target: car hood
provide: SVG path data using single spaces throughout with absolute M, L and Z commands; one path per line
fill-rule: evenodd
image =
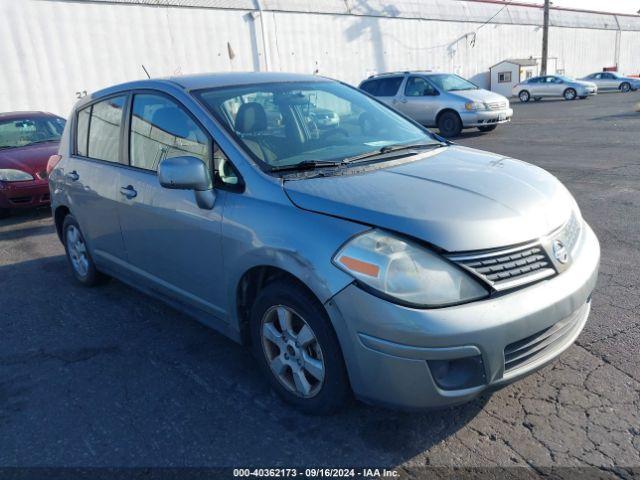
M 497 93 L 482 89 L 478 89 L 476 90 L 468 90 L 452 92 L 449 93 L 454 94 L 460 98 L 465 101 L 472 100 L 470 101 L 493 102 L 508 102 L 507 98 Z
M 45 171 L 49 157 L 58 153 L 59 142 L 48 142 L 35 145 L 0 150 L 0 169 L 15 169 L 27 172 L 35 176 L 39 172 Z
M 417 160 L 361 173 L 291 180 L 285 180 L 284 188 L 292 202 L 302 209 L 335 216 L 394 231 L 417 238 L 451 252 L 487 249 L 507 246 L 535 240 L 565 223 L 576 203 L 567 190 L 554 176 L 539 168 L 521 161 L 490 153 L 458 146 L 452 146 L 425 153 Z

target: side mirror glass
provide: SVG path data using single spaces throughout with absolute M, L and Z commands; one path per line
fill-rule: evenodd
M 213 208 L 215 201 L 215 192 L 213 188 L 211 176 L 205 163 L 201 160 L 195 157 L 189 156 L 180 156 L 165 159 L 161 161 L 158 170 L 158 178 L 162 187 L 169 189 L 192 190 L 194 191 L 197 204 L 200 208 L 210 210 Z

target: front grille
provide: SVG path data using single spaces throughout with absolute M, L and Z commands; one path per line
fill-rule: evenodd
M 572 213 L 570 218 L 567 222 L 562 228 L 553 238 L 561 241 L 569 252 L 573 252 L 574 249 L 577 244 L 580 235 L 581 229 L 581 225 L 579 220 L 575 213 Z
M 518 369 L 523 368 L 539 359 L 543 357 L 549 352 L 564 344 L 573 331 L 575 326 L 583 316 L 584 310 L 590 308 L 588 303 L 573 314 L 551 326 L 537 332 L 525 338 L 510 344 L 506 346 L 504 350 L 505 374 L 511 373 Z
M 467 256 L 450 256 L 449 258 L 471 272 L 483 279 L 497 290 L 503 290 L 551 276 L 556 273 L 551 261 L 542 247 L 538 243 L 514 249 L 502 250 Z
M 14 204 L 24 204 L 31 203 L 33 197 L 29 196 L 24 196 L 22 197 L 16 197 L 10 198 L 10 201 Z
M 490 102 L 486 103 L 488 107 L 492 110 L 502 110 L 507 108 L 507 102 L 503 101 L 498 101 L 500 102 Z

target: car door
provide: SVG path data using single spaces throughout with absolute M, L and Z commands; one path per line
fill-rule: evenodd
M 117 212 L 118 196 L 117 189 L 121 166 L 121 126 L 124 116 L 124 109 L 128 96 L 120 94 L 92 104 L 78 111 L 74 119 L 73 153 L 63 172 L 65 185 L 71 211 L 78 221 L 98 267 L 108 270 L 127 258 L 121 234 Z
M 399 92 L 394 106 L 398 110 L 422 124 L 428 126 L 433 126 L 436 122 L 436 114 L 439 106 L 438 101 L 439 92 L 435 88 L 429 81 L 420 76 L 409 76 L 403 88 Z
M 534 97 L 544 96 L 543 92 L 544 88 L 543 83 L 542 85 L 543 78 L 539 77 L 535 77 L 526 81 L 526 90 L 528 90 L 531 96 Z
M 621 82 L 620 81 L 614 74 L 607 72 L 606 72 L 602 74 L 603 83 L 605 87 L 606 90 L 616 90 L 618 89 Z
M 226 312 L 221 250 L 221 222 L 226 192 L 219 191 L 213 208 L 209 210 L 197 206 L 194 191 L 167 189 L 160 186 L 157 175 L 158 166 L 163 159 L 179 156 L 194 156 L 205 162 L 212 173 L 213 143 L 207 132 L 179 102 L 165 94 L 146 92 L 133 92 L 127 122 L 128 144 L 127 155 L 129 164 L 120 178 L 118 211 L 122 233 L 128 254 L 130 271 L 151 290 L 180 303 L 186 304 L 218 319 L 225 319 Z

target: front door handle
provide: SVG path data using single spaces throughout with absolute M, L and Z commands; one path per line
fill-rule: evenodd
M 121 187 L 120 189 L 120 193 L 126 197 L 128 199 L 132 199 L 136 197 L 137 196 L 137 192 L 132 185 L 128 185 L 127 187 Z
M 79 175 L 75 170 L 66 174 L 66 178 L 72 181 L 76 181 L 79 180 Z

